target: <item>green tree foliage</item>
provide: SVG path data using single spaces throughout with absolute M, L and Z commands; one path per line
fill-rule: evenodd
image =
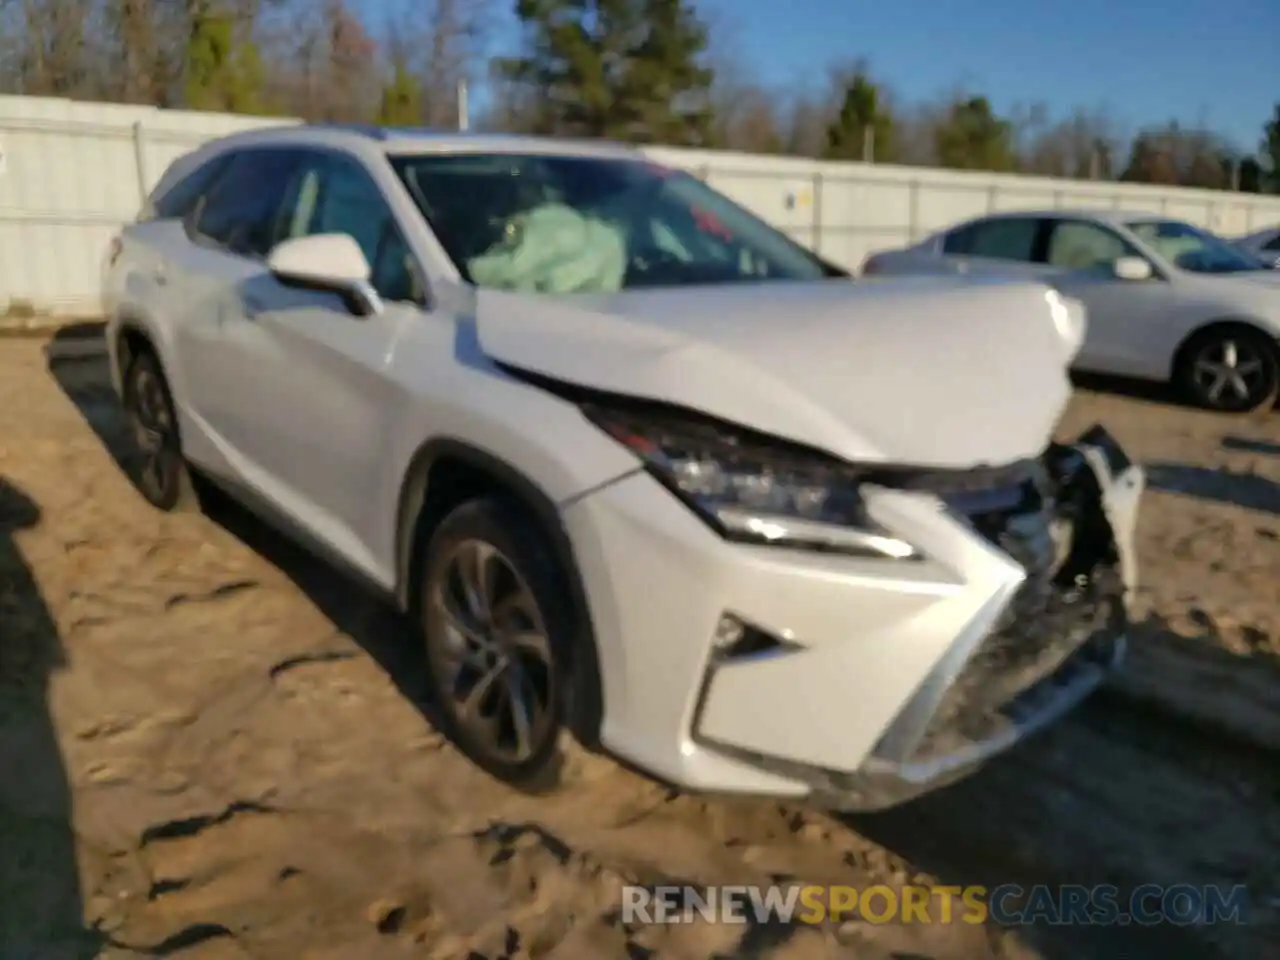
M 1240 165 L 1238 180 L 1238 187 L 1241 192 L 1252 193 L 1263 193 L 1265 175 L 1257 158 L 1247 156 L 1239 160 Z
M 1174 185 L 1178 184 L 1178 171 L 1173 156 L 1157 136 L 1144 132 L 1135 137 L 1132 144 L 1128 161 L 1121 175 L 1121 181 L 1144 183 Z
M 419 84 L 403 58 L 397 58 L 393 66 L 393 72 L 391 80 L 383 86 L 377 117 L 378 124 L 390 126 L 411 126 L 420 122 L 422 115 L 422 102 Z
M 713 74 L 702 62 L 708 43 L 707 30 L 688 0 L 517 0 L 516 11 L 529 39 L 523 56 L 502 61 L 501 70 L 511 81 L 542 92 L 531 125 L 535 131 L 644 142 L 702 146 L 711 132 L 710 88 Z
M 184 91 L 185 105 L 192 109 L 254 113 L 262 111 L 263 64 L 257 48 L 252 39 L 246 36 L 233 16 L 216 10 L 209 3 L 200 3 L 193 9 L 185 50 L 186 72 Z
M 1267 172 L 1266 177 L 1268 192 L 1280 194 L 1280 101 L 1273 108 L 1273 112 L 1271 117 L 1264 126 L 1263 140 L 1260 146 L 1261 161 Z
M 955 101 L 944 113 L 934 130 L 934 145 L 938 163 L 942 166 L 957 169 L 1000 171 L 1012 171 L 1017 166 L 1012 124 L 996 115 L 986 97 L 976 96 Z
M 1237 162 L 1234 150 L 1220 137 L 1205 129 L 1183 126 L 1174 120 L 1164 125 L 1142 129 L 1132 142 L 1129 158 L 1121 177 L 1125 181 L 1197 187 L 1207 189 L 1222 189 L 1231 187 Z
M 892 116 L 883 104 L 880 89 L 865 73 L 858 72 L 847 82 L 838 114 L 827 128 L 824 155 L 828 159 L 851 160 L 871 159 L 883 162 L 891 161 L 894 157 L 893 126 Z M 865 155 L 869 146 L 870 156 Z

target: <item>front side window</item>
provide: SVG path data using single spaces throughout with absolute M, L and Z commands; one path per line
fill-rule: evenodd
M 985 258 L 1032 263 L 1040 223 L 1038 219 L 1022 218 L 998 218 L 972 223 L 949 233 L 944 240 L 943 249 L 945 254 Z
M 1109 267 L 1120 257 L 1140 255 L 1138 251 L 1113 231 L 1095 223 L 1077 220 L 1060 220 L 1055 223 L 1048 240 L 1046 259 L 1050 266 L 1071 270 L 1087 270 Z
M 1280 252 L 1280 232 L 1277 232 L 1267 243 L 1263 245 L 1262 249 L 1269 252 Z
M 231 156 L 223 154 L 202 164 L 154 199 L 148 212 L 142 219 L 184 219 L 227 167 Z
M 380 189 L 366 171 L 354 160 L 335 154 L 316 153 L 309 156 L 295 183 L 285 215 L 281 239 L 292 237 L 330 233 L 346 233 L 358 243 L 371 269 L 370 283 L 385 300 L 422 302 L 423 289 L 412 253 Z
M 1145 244 L 1166 260 L 1183 270 L 1196 273 L 1219 274 L 1262 270 L 1266 267 L 1257 259 L 1243 253 L 1225 241 L 1208 232 L 1184 222 L 1169 220 L 1140 220 L 1127 223 L 1126 227 Z
M 278 218 L 287 192 L 302 159 L 301 152 L 295 149 L 262 149 L 238 151 L 233 155 L 224 173 L 220 176 L 199 207 L 194 229 L 197 236 L 232 253 L 253 257 L 265 257 L 278 238 Z
M 777 280 L 815 280 L 846 275 L 689 174 L 640 160 L 546 155 L 489 154 L 396 156 L 392 164 L 462 277 L 478 286 L 530 292 L 608 292 L 622 289 Z

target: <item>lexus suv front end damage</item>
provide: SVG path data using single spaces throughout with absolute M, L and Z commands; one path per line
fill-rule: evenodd
M 559 782 L 567 732 L 683 788 L 803 798 L 848 809 L 879 809 L 951 781 L 1063 714 L 1098 685 L 1123 652 L 1126 598 L 1134 583 L 1133 528 L 1144 476 L 1099 429 L 1064 447 L 1050 443 L 1072 390 L 1066 374 L 1088 331 L 1082 305 L 1038 283 L 944 276 L 860 283 L 698 180 L 620 145 L 291 125 L 216 139 L 173 164 L 103 262 L 109 360 L 137 449 L 126 458 L 141 496 L 162 511 L 197 505 L 195 478 L 214 483 L 327 559 L 370 582 L 402 611 L 425 652 L 423 682 L 443 732 L 474 762 L 505 783 L 538 791 Z
M 1133 532 L 1144 476 L 1100 427 L 1070 445 L 1050 445 L 1042 455 L 998 468 L 947 469 L 861 468 L 694 419 L 685 423 L 587 406 L 587 415 L 642 458 L 646 469 L 576 502 L 564 514 L 586 574 L 599 630 L 618 638 L 626 684 L 606 689 L 605 743 L 672 781 L 702 789 L 804 797 L 837 810 L 872 810 L 892 806 L 954 781 L 1067 712 L 1097 687 L 1124 656 L 1127 597 L 1134 583 Z

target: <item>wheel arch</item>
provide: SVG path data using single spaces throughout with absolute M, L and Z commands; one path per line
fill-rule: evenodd
M 1273 354 L 1276 360 L 1280 363 L 1280 342 L 1274 334 L 1269 332 L 1258 322 L 1246 316 L 1226 316 L 1198 325 L 1187 333 L 1178 344 L 1171 357 L 1168 374 L 1170 378 L 1175 377 L 1184 362 L 1188 349 L 1197 341 L 1210 333 L 1245 330 L 1266 340 L 1274 345 Z
M 452 508 L 477 496 L 491 495 L 505 497 L 524 509 L 545 535 L 562 574 L 575 626 L 575 635 L 571 640 L 571 694 L 567 715 L 570 728 L 581 743 L 592 748 L 597 744 L 603 713 L 603 686 L 594 626 L 576 556 L 555 502 L 533 478 L 502 458 L 457 438 L 436 438 L 421 444 L 411 459 L 399 492 L 395 531 L 395 601 L 401 610 L 412 615 L 415 611 L 415 586 L 420 576 L 421 546 Z
M 150 349 L 163 362 L 155 336 L 143 321 L 132 314 L 124 314 L 119 318 L 113 337 L 113 374 L 121 380 L 129 365 L 141 349 Z

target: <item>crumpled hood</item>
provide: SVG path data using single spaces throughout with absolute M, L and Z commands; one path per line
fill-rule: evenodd
M 882 282 L 766 283 L 624 291 L 611 295 L 537 296 L 477 290 L 475 311 L 480 345 L 493 360 L 580 386 L 676 404 L 857 461 L 955 467 L 1006 463 L 1042 452 L 1071 393 L 1066 370 L 1079 339 L 1062 331 L 1064 309 L 1081 334 L 1084 314 L 1078 304 L 1059 305 L 1057 324 L 1047 288 L 1036 284 L 929 278 Z

